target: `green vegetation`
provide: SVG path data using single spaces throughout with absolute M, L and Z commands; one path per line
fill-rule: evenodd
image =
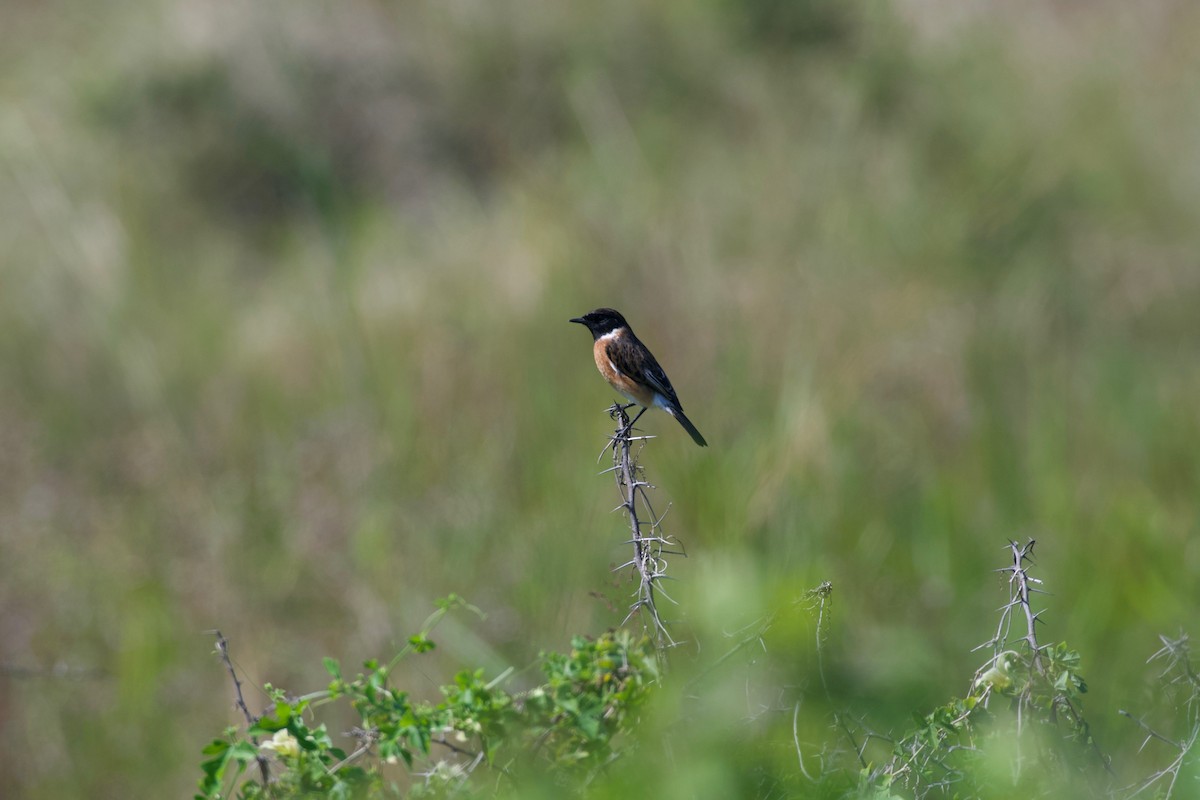
M 202 749 L 230 725 L 248 735 L 209 630 L 224 632 L 251 711 L 329 684 L 322 657 L 349 666 L 401 652 L 437 597 L 460 593 L 487 614 L 443 618 L 433 651 L 404 658 L 385 677 L 422 714 L 449 703 L 457 674 L 515 698 L 553 680 L 551 654 L 620 626 L 635 585 L 608 568 L 629 558 L 608 478 L 596 478 L 611 394 L 590 365 L 586 335 L 566 320 L 600 304 L 620 308 L 662 361 L 710 449 L 695 448 L 665 417 L 644 417 L 657 496 L 689 557 L 671 560 L 672 671 L 637 706 L 638 740 L 591 789 L 599 796 L 712 797 L 843 796 L 847 782 L 809 783 L 803 774 L 860 777 L 843 727 L 903 741 L 970 700 L 1004 590 L 1005 543 L 1037 538 L 1045 642 L 1067 641 L 1054 676 L 1085 674 L 1088 735 L 1111 761 L 1115 788 L 1134 786 L 1179 755 L 1118 709 L 1180 743 L 1188 736 L 1183 682 L 1164 690 L 1147 658 L 1191 629 L 1200 603 L 1200 267 L 1199 93 L 1194 92 L 1200 13 L 1185 3 L 962 9 L 955 3 L 796 2 L 382 4 L 111 2 L 103 10 L 69 0 L 0 11 L 0 753 L 0 797 L 182 797 L 196 790 Z M 354 751 L 350 668 L 343 698 L 283 722 L 325 732 L 319 747 Z M 865 787 L 894 756 L 893 746 L 871 736 Z M 804 593 L 829 580 L 821 632 Z M 1042 699 L 1031 661 L 1004 662 Z M 1012 779 L 1005 754 L 970 769 Z M 1175 783 L 1177 798 L 1196 792 L 1194 763 Z M 559 796 L 533 781 L 526 796 Z
M 325 658 L 330 688 L 297 697 L 267 685 L 271 706 L 257 717 L 248 710 L 224 637 L 217 631 L 218 649 L 231 677 L 246 727 L 230 727 L 206 748 L 198 800 L 308 797 L 444 797 L 675 796 L 680 790 L 679 772 L 670 769 L 681 726 L 708 699 L 707 683 L 747 662 L 742 649 L 764 643 L 780 615 L 772 614 L 741 631 L 741 640 L 715 660 L 680 657 L 655 605 L 673 540 L 651 519 L 640 534 L 632 512 L 634 550 L 639 556 L 652 546 L 657 570 L 635 569 L 645 577 L 634 604 L 647 636 L 636 642 L 627 631 L 573 639 L 570 655 L 540 654 L 545 683 L 514 696 L 500 688 L 512 670 L 487 681 L 483 669 L 459 672 L 439 703 L 414 703 L 407 692 L 391 685 L 389 678 L 405 657 L 434 651 L 433 629 L 447 613 L 466 605 L 457 595 L 448 598 L 386 667 L 371 659 L 353 681 L 345 679 L 337 660 Z M 1200 729 L 1200 678 L 1192 664 L 1187 639 L 1167 640 L 1151 659 L 1167 663 L 1159 679 L 1183 736 L 1176 741 L 1138 719 L 1145 745 L 1155 739 L 1175 751 L 1171 762 L 1127 785 L 1119 784 L 1112 762 L 1093 736 L 1080 701 L 1089 689 L 1080 672 L 1081 656 L 1064 642 L 1043 644 L 1033 600 L 1043 582 L 1030 574 L 1035 541 L 1010 543 L 1009 594 L 993 638 L 974 649 L 991 648 L 965 696 L 914 717 L 917 726 L 898 738 L 876 732 L 867 720 L 843 708 L 830 714 L 826 741 L 806 754 L 797 730 L 803 702 L 817 695 L 833 705 L 822 657 L 833 588 L 826 582 L 795 601 L 814 614 L 820 690 L 761 684 L 763 675 L 745 674 L 745 693 L 777 692 L 775 707 L 763 706 L 759 713 L 781 712 L 780 701 L 795 696 L 791 728 L 796 762 L 789 764 L 757 754 L 750 760 L 758 785 L 720 790 L 741 795 L 887 799 L 902 797 L 1137 797 L 1153 787 L 1159 797 L 1173 797 L 1181 776 L 1194 780 Z M 627 511 L 651 507 L 645 483 L 629 480 L 642 472 L 631 454 L 627 417 L 621 414 L 613 460 Z M 357 741 L 353 753 L 336 746 L 314 709 L 340 698 L 349 699 L 357 720 L 346 736 Z M 648 698 L 660 699 L 676 690 L 665 720 L 642 708 Z M 716 736 L 719 759 L 735 739 Z M 771 749 L 770 734 L 753 739 Z
M 547 654 L 540 657 L 546 683 L 515 697 L 496 687 L 505 676 L 485 682 L 482 670 L 458 672 L 452 685 L 442 687 L 443 702 L 432 704 L 412 703 L 407 693 L 389 688 L 388 677 L 404 655 L 433 650 L 429 632 L 438 616 L 462 603 L 451 598 L 391 664 L 381 667 L 371 660 L 353 680 L 344 679 L 337 661 L 327 658 L 326 667 L 334 679 L 329 688 L 291 701 L 284 692 L 268 688 L 273 702 L 270 712 L 249 722 L 245 739 L 235 727 L 205 749 L 201 798 L 223 798 L 249 768 L 259 763 L 258 781 L 242 781 L 238 795 L 245 798 L 326 795 L 333 797 L 467 795 L 481 782 L 512 781 L 515 774 L 536 767 L 536 774 L 567 786 L 586 782 L 615 760 L 612 738 L 630 727 L 626 716 L 638 707 L 658 672 L 648 642 L 634 642 L 627 633 L 606 634 L 593 641 L 576 637 L 569 655 Z M 312 728 L 305 720 L 313 708 L 342 697 L 349 699 L 362 724 L 353 730 L 358 745 L 351 754 L 335 746 L 324 724 Z M 412 770 L 418 758 L 424 768 L 420 780 L 403 793 L 386 777 L 387 766 L 402 763 Z M 480 766 L 495 770 L 493 781 L 480 781 Z M 438 744 L 450 759 L 431 758 Z M 268 751 L 278 762 L 273 776 Z M 260 744 L 257 737 L 271 737 Z

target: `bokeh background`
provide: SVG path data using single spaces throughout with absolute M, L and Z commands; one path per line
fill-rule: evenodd
M 1139 3 L 769 0 L 387 3 L 62 1 L 3 4 L 0 37 L 0 795 L 31 798 L 183 796 L 196 785 L 200 747 L 238 717 L 209 630 L 221 629 L 260 709 L 264 681 L 301 693 L 325 684 L 321 658 L 387 658 L 446 593 L 459 592 L 488 615 L 451 621 L 406 677 L 415 694 L 432 696 L 458 667 L 516 668 L 519 688 L 538 652 L 619 623 L 630 586 L 608 569 L 627 558 L 612 479 L 596 475 L 612 395 L 592 368 L 588 333 L 566 320 L 600 304 L 620 307 L 663 362 L 710 448 L 701 451 L 666 416 L 647 417 L 647 466 L 690 557 L 671 562 L 683 663 L 710 664 L 763 614 L 782 614 L 761 647 L 711 680 L 704 705 L 662 714 L 676 741 L 678 796 L 769 796 L 771 769 L 794 763 L 792 704 L 804 698 L 800 730 L 813 747 L 835 736 L 815 675 L 813 618 L 793 601 L 825 579 L 835 588 L 823 655 L 833 702 L 898 733 L 919 712 L 965 691 L 1006 594 L 998 576 L 1009 538 L 1037 537 L 1047 636 L 1081 650 L 1092 728 L 1130 782 L 1158 763 L 1117 708 L 1150 709 L 1156 635 L 1194 628 L 1200 592 L 1200 6 L 1182 0 Z

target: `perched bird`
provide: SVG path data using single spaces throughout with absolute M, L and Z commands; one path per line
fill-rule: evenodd
M 600 308 L 569 321 L 585 325 L 594 337 L 593 353 L 597 368 L 610 385 L 633 404 L 640 405 L 642 409 L 630 424 L 630 428 L 648 408 L 657 407 L 664 410 L 678 421 L 698 445 L 707 446 L 705 439 L 687 417 L 669 379 L 651 352 L 637 337 L 619 312 L 610 308 Z

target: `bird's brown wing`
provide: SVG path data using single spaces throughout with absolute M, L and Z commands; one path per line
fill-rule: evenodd
M 647 348 L 630 333 L 616 338 L 607 344 L 606 352 L 611 363 L 619 371 L 632 380 L 649 387 L 667 399 L 677 408 L 682 408 L 675 391 L 664 371 Z

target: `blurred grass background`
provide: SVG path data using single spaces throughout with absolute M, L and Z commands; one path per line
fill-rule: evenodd
M 1194 625 L 1200 592 L 1200 166 L 1199 9 L 1188 2 L 1015 3 L 991 8 L 930 0 L 561 4 L 528 0 L 426 4 L 117 0 L 103 9 L 67 0 L 0 10 L 0 790 L 5 797 L 179 796 L 194 787 L 200 746 L 237 717 L 208 629 L 221 628 L 247 678 L 303 692 L 323 685 L 322 655 L 351 662 L 392 653 L 442 595 L 456 591 L 489 613 L 486 621 L 442 628 L 439 650 L 409 676 L 415 692 L 431 694 L 460 666 L 505 667 L 620 621 L 627 588 L 607 571 L 626 557 L 610 479 L 595 477 L 611 394 L 591 367 L 587 335 L 566 320 L 600 304 L 619 307 L 660 357 L 711 449 L 696 449 L 666 416 L 648 418 L 648 466 L 691 557 L 673 563 L 682 622 L 700 665 L 732 646 L 726 635 L 830 579 L 835 591 L 827 660 L 834 697 L 888 731 L 966 687 L 1005 594 L 996 576 L 1008 538 L 1036 537 L 1049 596 L 1045 633 L 1082 651 L 1091 722 L 1102 747 L 1119 752 L 1141 736 L 1115 709 L 1148 707 L 1154 696 L 1144 662 L 1157 636 Z M 675 751 L 693 778 L 676 796 L 765 796 L 761 759 L 792 763 L 791 698 L 815 687 L 811 617 L 782 618 L 752 670 L 793 695 L 751 698 L 741 674 L 720 678 Z M 824 701 L 807 700 L 800 726 L 811 742 L 830 738 Z M 1154 762 L 1148 754 L 1114 765 L 1131 782 Z

